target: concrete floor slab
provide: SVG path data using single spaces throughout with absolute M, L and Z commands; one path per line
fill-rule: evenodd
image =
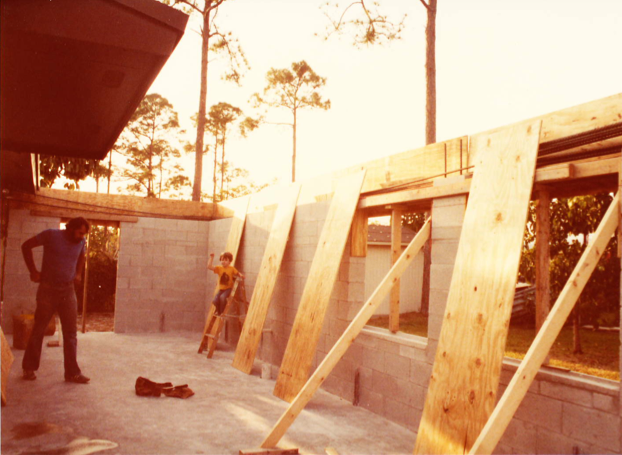
M 287 403 L 273 396 L 274 380 L 260 379 L 257 368 L 250 376 L 231 367 L 233 349 L 216 351 L 212 360 L 196 353 L 201 335 L 196 333 L 132 334 L 96 333 L 79 334 L 79 361 L 84 374 L 92 378 L 89 385 L 64 383 L 61 348 L 44 346 L 41 364 L 35 382 L 21 380 L 21 361 L 24 351 L 14 350 L 15 359 L 8 386 L 8 405 L 2 408 L 2 454 L 84 454 L 107 448 L 104 454 L 237 454 L 239 450 L 257 447 L 287 407 Z M 324 391 L 320 390 L 292 426 L 281 442 L 280 447 L 298 447 L 301 453 L 324 454 L 327 447 L 334 447 L 339 454 L 411 454 L 414 446 L 415 433 Z M 157 382 L 171 382 L 175 385 L 187 384 L 196 394 L 188 399 L 140 397 L 135 394 L 134 384 L 139 375 Z M 109 449 L 105 442 L 95 443 L 89 440 L 110 441 L 118 445 Z M 73 448 L 66 446 L 73 441 Z

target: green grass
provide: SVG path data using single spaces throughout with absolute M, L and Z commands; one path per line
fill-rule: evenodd
M 615 331 L 594 331 L 587 329 L 581 329 L 581 340 L 584 354 L 573 354 L 573 336 L 571 327 L 565 327 L 559 335 L 550 352 L 550 361 L 549 365 L 560 368 L 618 381 L 620 380 L 619 348 L 620 344 L 619 333 Z M 506 356 L 517 359 L 522 359 L 525 355 L 535 336 L 535 329 L 527 327 L 511 325 L 506 346 Z M 400 316 L 400 331 L 406 333 L 427 337 L 427 317 L 418 313 L 405 313 Z M 388 329 L 388 316 L 375 316 L 370 320 L 369 325 Z

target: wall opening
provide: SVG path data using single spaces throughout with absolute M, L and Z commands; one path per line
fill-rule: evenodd
M 423 305 L 424 251 L 423 248 L 404 273 L 400 279 L 399 316 L 399 332 L 427 337 L 428 331 L 428 317 L 427 312 Z M 391 234 L 390 217 L 381 217 L 369 218 L 367 254 L 365 268 L 365 298 L 367 299 L 388 272 L 392 265 L 391 250 Z M 402 243 L 402 252 L 414 237 L 425 221 L 425 213 L 403 213 L 402 218 Z M 367 325 L 389 329 L 390 296 L 387 296 L 369 321 Z
M 118 222 L 90 221 L 91 225 L 87 240 L 87 260 L 82 272 L 83 282 L 75 284 L 78 303 L 78 329 L 87 332 L 92 331 L 99 332 L 114 331 L 114 317 L 116 297 L 116 289 L 118 258 L 120 239 L 120 230 Z

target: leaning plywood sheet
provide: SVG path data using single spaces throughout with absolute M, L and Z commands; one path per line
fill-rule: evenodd
M 224 251 L 230 252 L 233 256 L 233 261 L 231 265 L 234 265 L 237 258 L 237 254 L 239 247 L 243 231 L 247 213 L 251 196 L 244 197 L 225 202 L 222 205 L 233 212 L 232 216 L 232 220 L 226 245 Z M 208 334 L 210 322 L 213 317 L 214 307 L 209 301 L 208 315 L 205 324 L 203 334 L 199 348 L 197 353 L 202 353 L 207 346 L 208 341 L 206 335 Z M 214 297 L 218 290 L 218 286 L 215 286 Z M 213 272 L 207 271 L 211 274 Z
M 300 184 L 295 184 L 285 191 L 278 206 L 272 226 L 247 314 L 234 357 L 233 366 L 249 375 L 252 368 L 258 346 L 261 339 L 261 335 L 285 250 L 300 190 Z
M 443 454 L 462 454 L 470 449 L 493 410 L 507 335 L 529 202 L 533 183 L 541 124 L 539 120 L 509 127 L 490 134 L 473 136 L 470 147 L 476 154 L 475 170 L 463 226 L 434 365 L 414 453 Z
M 2 405 L 6 405 L 7 401 L 7 386 L 8 378 L 11 366 L 13 362 L 14 358 L 9 345 L 7 341 L 1 328 L 0 327 L 1 357 L 1 401 Z
M 274 391 L 274 395 L 290 402 L 298 393 L 307 380 L 312 364 L 327 308 L 336 278 L 365 175 L 365 171 L 342 178 L 336 189 L 328 212 L 301 299 L 290 337 L 286 348 Z
M 471 448 L 471 454 L 491 454 L 502 436 L 536 376 L 539 369 L 542 365 L 582 292 L 597 265 L 618 225 L 618 214 L 620 199 L 619 191 L 611 204 L 594 235 L 590 235 L 590 241 L 560 294 L 553 308 L 549 314 L 516 372 L 481 433 Z

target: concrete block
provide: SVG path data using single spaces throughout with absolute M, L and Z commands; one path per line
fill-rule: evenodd
M 177 257 L 182 256 L 180 257 L 186 256 L 187 252 L 186 248 L 182 246 L 170 245 L 166 245 L 165 250 L 165 255 L 168 259 L 169 258 L 177 256 Z
M 437 240 L 458 240 L 460 237 L 462 227 L 458 226 L 448 227 L 436 226 L 433 219 L 432 226 L 431 237 L 433 242 Z
M 612 413 L 617 414 L 619 410 L 619 398 L 597 393 L 593 393 L 593 406 L 597 409 L 603 411 Z
M 532 453 L 547 454 L 562 454 L 585 453 L 602 453 L 600 452 L 592 452 L 590 449 L 590 444 L 559 433 L 550 431 L 544 428 L 538 427 L 536 433 L 536 451 Z
M 348 300 L 355 302 L 365 302 L 365 287 L 363 283 L 351 283 L 348 287 Z
M 430 267 L 430 289 L 449 290 L 451 282 L 454 267 L 453 265 L 437 264 L 432 263 Z
M 373 369 L 377 371 L 384 372 L 385 370 L 385 357 L 384 352 L 374 349 L 363 347 L 363 366 Z
M 529 422 L 533 424 L 550 430 L 555 432 L 562 433 L 562 402 L 558 400 L 549 398 L 539 395 L 528 393 L 519 407 L 515 415 L 516 418 Z
M 378 345 L 378 338 L 372 335 L 364 333 L 361 333 L 355 340 L 354 344 L 373 349 L 376 349 Z
M 462 226 L 465 212 L 465 206 L 461 205 L 440 206 L 440 207 L 433 205 L 432 212 L 432 218 L 434 226 L 439 227 L 458 227 Z
M 417 347 L 412 346 L 400 345 L 399 348 L 399 355 L 406 358 L 421 361 L 425 361 L 426 355 L 425 350 Z
M 419 386 L 426 388 L 428 387 L 430 379 L 432 372 L 432 364 L 424 362 L 412 360 L 410 367 L 410 381 Z
M 615 416 L 610 413 L 583 407 L 568 403 L 563 403 L 563 412 L 562 416 L 563 426 L 563 435 L 577 438 L 580 434 L 580 439 L 587 442 L 619 453 L 621 449 L 620 438 L 620 416 Z
M 586 390 L 583 390 L 575 387 L 571 387 L 563 384 L 558 384 L 547 381 L 541 381 L 540 388 L 540 394 L 563 401 L 568 402 L 587 407 L 592 407 L 592 393 Z
M 430 314 L 428 318 L 428 340 L 432 340 L 437 341 L 440 339 L 440 335 L 443 321 L 444 318 L 443 315 L 434 314 Z
M 437 264 L 454 265 L 457 253 L 458 247 L 458 240 L 436 240 L 432 242 L 431 255 L 431 264 Z
M 449 291 L 441 289 L 430 289 L 429 300 L 429 314 L 440 316 L 444 315 L 446 307 L 448 295 Z
M 362 388 L 360 392 L 359 402 L 359 406 L 360 406 L 370 411 L 380 415 L 384 415 L 384 396 L 381 394 L 365 388 Z
M 399 379 L 407 380 L 410 376 L 410 359 L 398 355 L 386 353 L 385 356 L 386 358 L 385 363 L 386 367 L 385 371 L 386 373 Z
M 499 443 L 510 446 L 518 453 L 535 454 L 537 445 L 537 433 L 536 426 L 528 422 L 517 419 L 513 419 L 508 426 Z

